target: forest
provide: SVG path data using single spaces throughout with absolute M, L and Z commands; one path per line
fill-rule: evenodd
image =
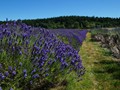
M 104 17 L 99 17 L 91 16 L 93 17 L 85 16 L 61 16 L 57 17 L 53 17 L 49 18 L 38 19 L 40 18 L 36 19 L 26 19 L 22 20 L 18 19 L 17 21 L 22 21 L 22 22 L 27 24 L 28 25 L 36 27 L 40 27 L 48 29 L 64 29 L 62 28 L 67 29 L 87 29 L 100 28 L 104 28 L 108 27 L 106 28 L 110 27 L 108 28 L 115 27 L 120 27 L 120 18 L 116 18 Z M 6 21 L 0 21 L 0 25 L 2 23 L 4 23 L 8 20 L 6 18 Z

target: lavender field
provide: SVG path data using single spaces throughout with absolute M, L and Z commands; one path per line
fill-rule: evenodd
M 120 90 L 120 9 L 120 0 L 0 0 L 0 90 Z
M 60 30 L 62 29 L 56 30 L 52 30 L 41 28 L 32 27 L 27 25 L 23 23 L 14 21 L 15 22 L 9 22 L 5 24 L 1 24 L 0 27 L 0 90 L 46 90 L 57 85 L 61 82 L 67 83 L 67 81 L 65 75 L 72 73 L 74 73 L 76 77 L 72 77 L 73 79 L 77 81 L 81 81 L 81 77 L 83 76 L 85 72 L 85 68 L 82 63 L 81 56 L 79 55 L 79 51 L 83 41 L 85 40 L 87 32 L 87 30 Z
M 95 29 L 90 30 L 70 29 L 44 29 L 46 28 L 28 26 L 27 24 L 17 21 L 10 21 L 0 25 L 0 90 L 119 90 L 120 86 L 120 60 L 119 58 L 120 54 L 119 41 L 120 43 L 119 34 L 119 28 L 114 30 L 93 30 Z

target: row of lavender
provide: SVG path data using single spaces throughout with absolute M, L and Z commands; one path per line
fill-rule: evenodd
M 80 50 L 80 46 L 81 46 L 83 41 L 85 40 L 87 32 L 87 30 L 71 29 L 50 29 L 50 32 L 54 33 L 56 36 L 67 44 L 69 44 L 75 49 L 79 51 Z
M 18 22 L 12 22 L 0 25 L 0 90 L 27 90 L 36 88 L 38 86 L 43 85 L 44 82 L 47 81 L 54 83 L 56 82 L 58 77 L 65 75 L 63 74 L 68 74 L 74 71 L 76 74 L 78 81 L 84 73 L 84 67 L 82 66 L 82 62 L 77 50 L 76 50 L 68 44 L 66 44 L 62 41 L 57 38 L 55 34 L 51 33 L 50 30 L 48 30 L 40 28 L 36 28 L 28 26 L 26 24 Z M 83 30 L 83 37 L 75 37 L 80 39 L 81 38 L 85 38 L 86 32 L 85 34 Z M 67 38 L 69 34 L 66 33 Z M 74 31 L 69 31 L 72 32 Z M 75 33 L 78 34 L 80 33 Z

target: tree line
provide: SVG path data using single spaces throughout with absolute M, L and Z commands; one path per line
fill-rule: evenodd
M 66 28 L 69 29 L 83 29 L 87 28 L 85 29 L 98 28 L 113 27 L 120 27 L 120 18 L 116 18 L 104 17 L 96 17 L 92 16 L 94 17 L 82 16 L 62 16 L 58 17 L 47 18 L 39 19 L 30 19 L 20 20 L 20 19 L 16 21 L 23 21 L 21 22 L 28 24 L 26 25 L 30 25 L 36 27 L 40 27 L 50 29 Z M 0 23 L 3 23 L 2 20 Z M 6 22 L 5 20 L 4 22 Z

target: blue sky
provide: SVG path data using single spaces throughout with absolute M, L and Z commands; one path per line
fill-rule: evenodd
M 0 21 L 3 20 L 7 19 L 6 18 L 14 20 L 21 19 L 29 19 L 44 18 L 53 17 L 62 16 L 73 15 L 86 16 L 90 16 L 107 17 L 120 17 L 120 0 L 0 0 Z

